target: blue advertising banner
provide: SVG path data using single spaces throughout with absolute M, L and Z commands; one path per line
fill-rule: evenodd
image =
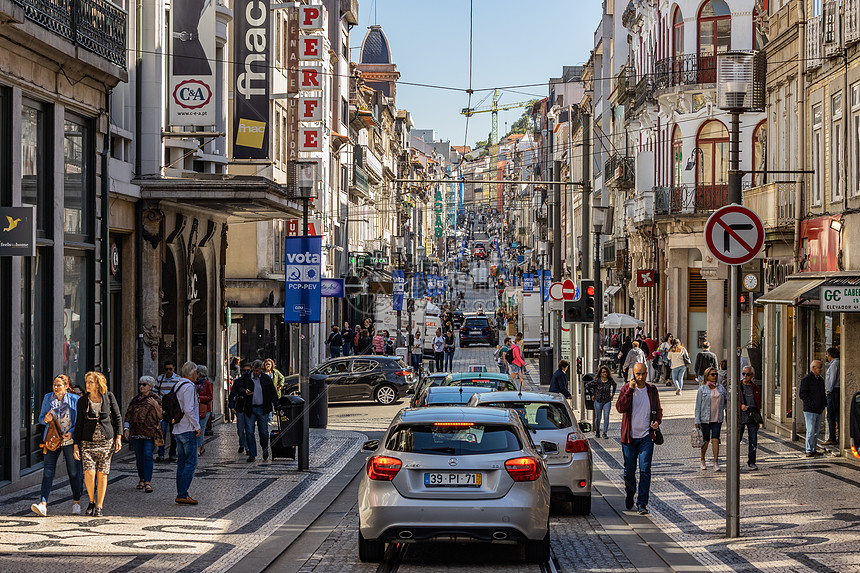
M 524 273 L 523 288 L 524 292 L 533 292 L 533 273 Z
M 542 271 L 543 299 L 545 302 L 549 300 L 549 292 L 551 284 L 551 278 L 550 271 L 546 270 Z
M 403 297 L 405 289 L 405 276 L 403 270 L 392 270 L 393 288 L 393 310 L 400 311 L 403 309 Z
M 413 276 L 412 290 L 411 294 L 413 298 L 421 298 L 421 290 L 420 285 L 421 277 L 421 273 L 416 272 Z
M 345 295 L 344 279 L 322 278 L 320 283 L 321 295 L 322 297 L 337 298 L 343 298 Z
M 285 238 L 285 276 L 284 319 L 285 323 L 319 323 L 321 312 L 321 293 L 320 282 L 321 248 L 322 236 L 298 236 Z

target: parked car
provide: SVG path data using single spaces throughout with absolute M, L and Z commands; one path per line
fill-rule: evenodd
M 590 514 L 593 465 L 592 457 L 586 432 L 590 431 L 590 423 L 578 424 L 574 413 L 567 402 L 560 395 L 535 392 L 495 392 L 487 394 L 472 395 L 469 406 L 513 409 L 521 416 L 535 443 L 542 442 L 556 443 L 556 451 L 545 457 L 549 475 L 553 499 L 571 503 L 569 509 L 571 513 L 581 515 Z
M 479 393 L 488 392 L 494 392 L 493 388 L 474 386 L 432 386 L 425 389 L 422 394 L 417 400 L 416 407 L 421 408 L 429 406 L 434 406 L 467 405 L 472 396 Z
M 413 383 L 413 374 L 411 370 L 399 356 L 359 355 L 332 359 L 322 363 L 310 371 L 310 380 L 324 380 L 328 389 L 328 402 L 361 400 L 368 399 L 384 405 L 390 404 L 406 396 Z M 287 376 L 284 386 L 287 393 L 299 394 L 299 375 Z
M 460 347 L 465 347 L 475 343 L 483 343 L 493 347 L 497 344 L 498 334 L 489 316 L 482 314 L 467 314 L 463 324 L 459 331 Z
M 485 408 L 445 407 L 401 410 L 393 419 L 382 440 L 372 440 L 364 444 L 363 450 L 372 454 L 367 459 L 358 494 L 359 518 L 358 549 L 360 560 L 368 562 L 381 562 L 388 542 L 431 542 L 438 538 L 447 540 L 454 536 L 485 542 L 524 544 L 527 562 L 543 563 L 550 558 L 549 506 L 550 487 L 543 456 L 543 445 L 536 446 L 514 411 Z

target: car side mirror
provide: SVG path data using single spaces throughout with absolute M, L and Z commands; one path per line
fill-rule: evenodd
M 592 431 L 592 427 L 591 423 L 587 422 L 579 422 L 578 426 L 583 433 L 589 433 Z
M 366 451 L 372 452 L 377 450 L 379 446 L 379 440 L 370 440 L 363 443 L 361 450 Z
M 554 442 L 545 441 L 541 441 L 540 445 L 542 449 L 545 454 L 553 454 L 558 453 L 558 445 Z

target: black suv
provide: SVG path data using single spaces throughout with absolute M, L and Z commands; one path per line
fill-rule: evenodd
M 497 344 L 497 333 L 488 316 L 483 314 L 469 314 L 465 316 L 465 320 L 459 332 L 460 347 L 466 347 L 473 343 L 483 343 L 493 347 Z
M 357 355 L 331 359 L 310 370 L 310 380 L 324 380 L 328 389 L 328 398 L 329 402 L 371 399 L 385 406 L 405 397 L 413 382 L 413 373 L 400 358 L 395 356 Z M 283 393 L 296 395 L 299 391 L 299 375 L 286 376 Z

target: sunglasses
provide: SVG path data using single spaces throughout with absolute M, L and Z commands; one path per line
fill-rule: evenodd
M 752 376 L 752 373 L 748 372 L 743 372 L 742 375 L 745 376 Z

